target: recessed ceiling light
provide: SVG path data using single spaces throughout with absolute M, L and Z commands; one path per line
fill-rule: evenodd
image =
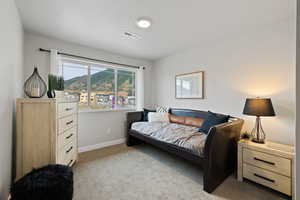
M 136 21 L 138 22 L 136 22 L 138 27 L 145 29 L 149 28 L 151 25 L 152 24 L 150 19 L 142 18 L 141 18 Z

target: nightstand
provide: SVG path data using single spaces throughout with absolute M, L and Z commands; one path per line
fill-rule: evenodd
M 293 146 L 285 145 L 268 141 L 264 144 L 255 143 L 250 140 L 246 139 L 241 139 L 238 144 L 238 180 L 243 182 L 243 178 L 245 178 L 260 184 L 278 191 L 285 194 L 289 196 L 294 196 L 294 159 L 294 155 L 295 155 Z

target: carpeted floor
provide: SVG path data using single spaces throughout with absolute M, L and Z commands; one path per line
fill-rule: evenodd
M 148 145 L 139 145 L 132 148 L 129 148 L 124 145 L 117 145 L 112 147 L 102 149 L 81 154 L 79 163 L 77 163 L 74 169 L 75 174 L 74 193 L 74 200 L 221 200 L 225 199 L 240 200 L 277 200 L 288 199 L 287 197 L 266 188 L 250 182 L 237 182 L 234 175 L 230 177 L 211 194 L 206 193 L 203 189 L 203 175 L 202 169 L 179 158 Z

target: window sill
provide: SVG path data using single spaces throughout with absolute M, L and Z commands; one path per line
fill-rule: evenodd
M 77 111 L 80 113 L 91 113 L 106 112 L 119 112 L 132 111 L 136 111 L 136 109 L 133 109 L 125 108 L 123 109 L 106 109 L 102 110 L 92 109 L 85 109 Z

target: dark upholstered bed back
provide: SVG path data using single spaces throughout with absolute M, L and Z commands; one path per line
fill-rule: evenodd
M 169 110 L 170 114 L 173 114 L 179 116 L 195 117 L 200 118 L 207 119 L 211 114 L 207 111 L 194 110 L 188 109 L 182 109 L 172 108 Z M 216 114 L 220 116 L 224 116 L 226 115 L 215 113 Z

